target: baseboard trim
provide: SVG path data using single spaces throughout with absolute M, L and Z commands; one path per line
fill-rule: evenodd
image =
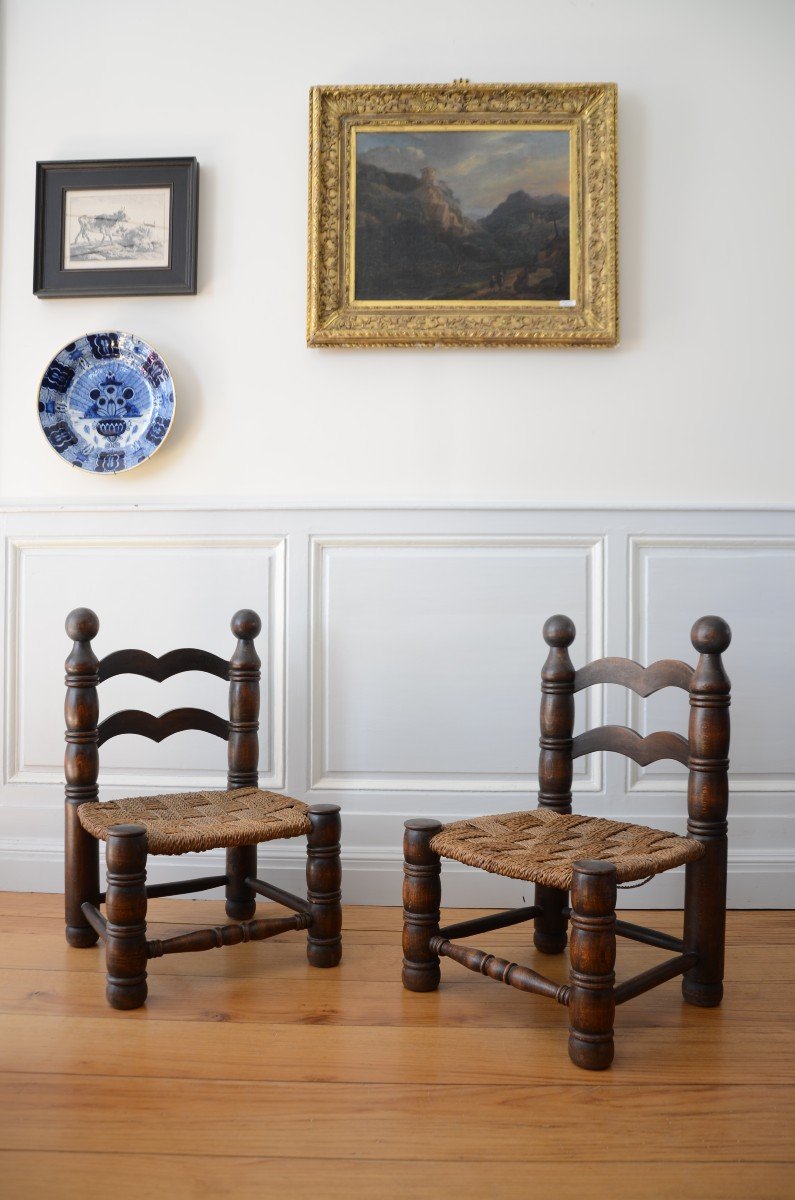
M 731 909 L 795 908 L 795 853 L 771 849 L 729 852 L 728 877 L 728 901 Z M 63 844 L 53 839 L 0 839 L 0 891 L 37 892 L 63 892 Z M 402 859 L 398 853 L 371 846 L 343 850 L 343 896 L 345 903 L 395 906 L 401 903 Z M 532 902 L 532 886 L 446 861 L 443 865 L 443 901 L 449 906 L 506 907 Z M 279 847 L 263 845 L 259 853 L 259 872 L 276 884 L 298 893 L 304 888 L 305 849 L 302 844 L 286 844 Z M 682 908 L 684 873 L 681 868 L 658 877 L 643 887 L 619 892 L 619 906 L 623 909 Z M 150 859 L 149 880 L 156 883 L 215 874 L 223 870 L 224 851 L 211 851 L 204 854 L 186 854 L 178 857 L 160 856 Z M 220 890 L 203 893 L 198 898 L 211 898 L 222 895 Z

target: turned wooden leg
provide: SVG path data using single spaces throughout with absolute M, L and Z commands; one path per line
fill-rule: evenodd
M 569 898 L 566 890 L 536 884 L 535 891 L 535 904 L 542 909 L 542 913 L 534 919 L 534 946 L 541 952 L 547 954 L 559 954 L 565 949 L 567 942 L 567 932 L 568 920 L 563 910 L 568 907 Z
M 147 898 L 145 885 L 146 875 L 147 843 L 145 828 L 137 825 L 118 825 L 109 829 L 106 848 L 107 876 L 106 915 L 107 919 L 106 961 L 107 969 L 107 998 L 110 1005 L 119 1009 L 133 1009 L 142 1006 L 147 998 L 146 966 L 147 962 L 146 923 Z
M 431 838 L 444 827 L 436 820 L 417 818 L 405 822 L 403 904 L 404 908 L 402 981 L 405 988 L 417 992 L 434 991 L 440 984 L 440 959 L 430 949 L 430 939 L 438 933 L 441 901 L 440 858 L 430 847 Z
M 698 952 L 699 960 L 684 976 L 682 982 L 682 994 L 686 1002 L 699 1007 L 713 1007 L 721 1004 L 723 993 L 724 956 L 726 914 L 727 844 L 725 832 L 712 840 L 704 841 L 706 853 L 704 858 L 686 865 L 684 933 L 683 938 L 686 951 Z
M 237 847 L 229 847 L 226 851 L 226 866 L 227 882 L 225 892 L 226 898 L 225 909 L 227 917 L 231 920 L 243 921 L 253 918 L 256 910 L 256 893 L 245 882 L 246 878 L 257 878 L 257 845 L 245 845 Z
M 81 907 L 86 900 L 98 908 L 100 894 L 99 871 L 99 842 L 83 828 L 79 821 L 77 805 L 66 803 L 65 808 L 65 901 L 66 939 L 69 945 L 78 948 L 94 947 L 98 939 L 97 932 L 86 922 Z
M 715 616 L 705 616 L 696 621 L 691 632 L 691 640 L 700 657 L 693 675 L 690 691 L 688 814 L 687 834 L 703 844 L 704 858 L 686 865 L 684 935 L 685 951 L 695 951 L 699 957 L 697 963 L 683 976 L 682 993 L 688 1003 L 701 1007 L 718 1006 L 722 1000 L 723 984 L 727 873 L 727 820 L 729 796 L 728 780 L 730 727 L 730 682 L 720 658 L 731 642 L 731 631 L 725 621 Z
M 588 1070 L 602 1070 L 610 1066 L 614 1055 L 613 1031 L 616 940 L 615 930 L 616 872 L 612 863 L 581 859 L 573 864 L 570 953 L 569 1054 L 575 1064 Z
M 307 956 L 311 965 L 324 968 L 336 966 L 340 961 L 342 952 L 341 931 L 342 924 L 340 843 L 341 825 L 339 806 L 334 804 L 314 804 L 307 810 L 312 829 L 307 838 L 307 898 L 310 902 L 312 923 L 308 931 Z

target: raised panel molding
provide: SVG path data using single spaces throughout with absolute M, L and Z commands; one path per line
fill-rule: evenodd
M 264 555 L 268 563 L 268 616 L 261 637 L 267 647 L 267 670 L 263 675 L 264 754 L 261 784 L 273 789 L 284 788 L 285 758 L 286 542 L 282 537 L 222 537 L 196 535 L 176 536 L 70 536 L 6 537 L 6 590 L 5 783 L 10 784 L 63 784 L 63 761 L 34 764 L 26 762 L 22 724 L 24 673 L 21 627 L 27 556 L 136 551 L 168 552 L 199 551 L 222 555 L 241 550 Z M 100 785 L 115 789 L 133 787 L 137 790 L 225 787 L 225 751 L 219 748 L 219 769 L 129 768 L 101 767 Z M 58 610 L 54 615 L 60 627 L 67 613 Z M 223 698 L 220 705 L 225 708 L 226 698 L 224 684 L 219 684 Z M 68 643 L 64 635 L 64 660 L 68 651 Z M 56 669 L 53 679 L 60 684 L 60 673 Z M 232 635 L 228 635 L 231 654 Z
M 729 551 L 741 555 L 768 556 L 772 553 L 789 556 L 795 565 L 795 537 L 745 536 L 678 536 L 632 536 L 629 540 L 629 607 L 630 657 L 644 660 L 644 646 L 650 623 L 648 567 L 654 555 L 679 550 L 702 556 Z M 665 794 L 687 792 L 687 771 L 660 771 L 650 772 L 628 760 L 627 773 L 627 791 L 634 793 Z M 743 772 L 732 766 L 730 773 L 731 793 L 795 793 L 795 771 Z M 762 695 L 768 706 L 771 719 L 785 721 L 792 697 L 788 686 L 785 696 Z M 627 724 L 646 733 L 641 699 L 628 691 L 627 702 Z M 780 604 L 785 627 L 791 611 L 793 595 L 775 595 L 772 589 L 765 590 L 763 582 L 757 577 L 754 585 L 772 601 Z M 792 639 L 778 637 L 770 614 L 770 647 L 780 654 L 792 646 Z M 742 643 L 738 643 L 735 630 L 735 639 L 726 656 L 728 674 L 732 677 L 731 655 L 744 653 Z M 688 661 L 695 666 L 696 654 L 691 647 Z M 702 612 L 693 612 L 693 620 L 700 616 Z
M 371 556 L 375 563 L 396 551 L 436 559 L 450 554 L 496 552 L 505 555 L 544 557 L 559 552 L 581 552 L 586 575 L 585 626 L 579 648 L 581 653 L 593 658 L 601 655 L 604 623 L 604 570 L 603 539 L 599 537 L 561 536 L 373 536 L 315 537 L 311 539 L 311 617 L 309 750 L 311 791 L 438 793 L 523 793 L 537 789 L 536 773 L 438 770 L 417 772 L 329 767 L 330 717 L 338 698 L 332 695 L 329 669 L 331 592 L 328 570 L 335 554 L 353 551 Z M 579 792 L 598 792 L 602 789 L 601 756 L 591 756 L 578 765 L 573 787 Z M 533 760 L 537 754 L 538 679 L 532 676 L 526 680 L 532 718 L 526 733 Z M 600 723 L 602 689 L 594 688 L 588 698 L 586 719 L 592 724 Z M 532 631 L 542 649 L 540 627 Z M 451 661 L 451 678 L 455 681 L 456 663 Z

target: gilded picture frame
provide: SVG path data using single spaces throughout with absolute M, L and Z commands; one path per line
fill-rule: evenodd
M 616 116 L 618 88 L 612 83 L 477 85 L 459 80 L 452 85 L 322 86 L 311 90 L 307 344 L 311 346 L 615 346 L 618 337 Z

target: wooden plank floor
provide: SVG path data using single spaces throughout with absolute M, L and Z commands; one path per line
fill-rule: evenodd
M 790 987 L 795 979 L 795 914 L 735 912 L 729 916 L 726 999 L 721 1009 L 697 1010 L 682 1003 L 677 979 L 621 1007 L 616 1016 L 616 1064 L 603 1075 L 579 1071 L 567 1060 L 565 1010 L 543 998 L 527 996 L 444 961 L 442 989 L 426 996 L 407 993 L 400 986 L 400 909 L 355 907 L 346 909 L 343 966 L 327 972 L 307 967 L 303 936 L 296 932 L 265 942 L 154 961 L 147 1008 L 123 1015 L 105 1006 L 102 951 L 68 949 L 63 940 L 60 896 L 0 893 L 0 1196 L 60 1198 L 261 1197 L 386 1197 L 619 1197 L 777 1200 L 795 1195 L 795 1034 Z M 163 900 L 150 903 L 152 937 L 225 920 L 220 902 Z M 529 927 L 517 926 L 475 939 L 479 945 L 564 980 L 566 957 L 548 959 L 528 948 Z M 619 979 L 666 957 L 661 951 L 619 940 Z M 678 934 L 682 917 L 675 913 L 633 913 L 630 918 Z M 463 910 L 448 910 L 446 920 L 462 919 Z

